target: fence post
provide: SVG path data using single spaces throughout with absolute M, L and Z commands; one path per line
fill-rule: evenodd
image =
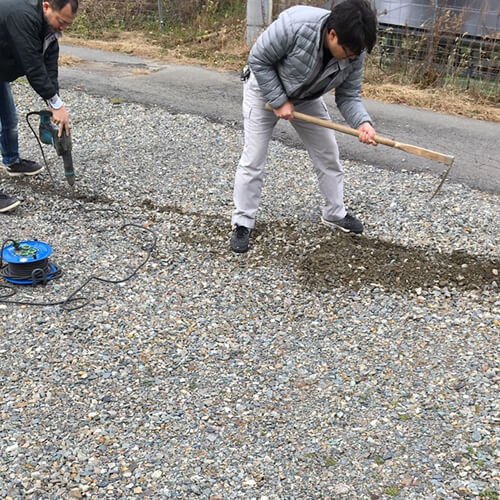
M 158 0 L 158 10 L 160 26 L 162 31 L 164 30 L 163 10 L 162 1 L 164 0 Z
M 263 29 L 271 23 L 272 19 L 272 0 L 247 0 L 246 36 L 246 42 L 247 46 L 251 46 Z

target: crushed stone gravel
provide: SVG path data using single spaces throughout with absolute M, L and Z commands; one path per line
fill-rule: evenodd
M 24 201 L 13 213 L 1 216 L 2 238 L 46 241 L 54 248 L 52 259 L 64 270 L 61 278 L 41 287 L 17 287 L 14 300 L 55 302 L 66 298 L 91 275 L 119 280 L 143 260 L 152 238 L 138 227 L 120 230 L 122 219 L 152 229 L 159 238 L 151 259 L 130 281 L 115 285 L 94 282 L 81 292 L 89 304 L 72 313 L 57 306 L 40 307 L 0 304 L 0 497 L 5 498 L 142 498 L 270 499 L 377 498 L 432 499 L 499 498 L 499 402 L 499 197 L 446 182 L 439 196 L 428 201 L 439 180 L 429 175 L 383 170 L 345 160 L 345 197 L 348 207 L 366 226 L 362 237 L 334 233 L 319 224 L 320 193 L 307 153 L 273 141 L 270 147 L 267 176 L 250 252 L 237 256 L 229 250 L 232 183 L 242 144 L 242 131 L 190 115 L 173 115 L 158 107 L 144 107 L 69 90 L 63 93 L 72 115 L 73 156 L 77 178 L 74 194 L 64 182 L 62 163 L 53 150 L 44 148 L 57 185 L 45 174 L 29 179 L 0 177 L 2 189 Z M 14 85 L 19 114 L 22 156 L 42 161 L 38 147 L 22 116 L 42 105 L 28 85 Z

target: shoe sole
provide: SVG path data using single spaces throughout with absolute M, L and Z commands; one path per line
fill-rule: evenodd
M 4 213 L 10 211 L 14 209 L 18 206 L 19 206 L 21 202 L 18 200 L 9 206 L 4 208 L 0 209 L 0 213 Z
M 347 229 L 330 221 L 325 220 L 322 216 L 321 218 L 321 223 L 326 226 L 332 229 L 338 229 L 345 233 L 358 234 L 362 234 L 362 230 L 361 232 L 355 232 L 349 229 Z
M 32 176 L 37 175 L 43 171 L 43 167 L 42 169 L 32 172 L 11 172 L 7 169 L 5 169 L 7 173 L 10 177 L 11 177 Z
M 245 253 L 249 250 L 248 246 L 246 249 L 236 249 L 232 247 L 231 246 L 231 250 L 235 253 Z

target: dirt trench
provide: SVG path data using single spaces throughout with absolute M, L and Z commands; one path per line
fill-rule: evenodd
M 367 286 L 378 287 L 386 291 L 402 292 L 446 287 L 467 290 L 479 290 L 485 287 L 495 287 L 498 282 L 498 271 L 500 267 L 500 260 L 471 255 L 463 251 L 443 253 L 425 248 L 404 246 L 365 235 L 358 236 L 337 232 L 331 235 L 330 230 L 318 224 L 299 227 L 295 224 L 284 221 L 279 223 L 258 224 L 251 236 L 251 248 L 247 254 L 231 256 L 241 259 L 241 266 L 265 267 L 271 265 L 295 270 L 298 279 L 308 288 L 329 289 L 333 286 L 344 286 L 354 290 Z M 213 217 L 210 221 L 210 231 L 205 233 L 182 232 L 178 238 L 187 245 L 213 253 L 231 255 L 229 247 L 230 229 L 226 220 Z

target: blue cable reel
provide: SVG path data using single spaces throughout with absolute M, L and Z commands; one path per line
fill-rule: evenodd
M 27 285 L 46 284 L 47 281 L 61 276 L 61 270 L 49 262 L 48 258 L 52 253 L 52 247 L 46 243 L 38 241 L 24 241 L 20 242 L 13 240 L 7 240 L 13 242 L 13 244 L 2 248 L 2 252 L 0 262 L 0 272 L 6 281 L 14 284 Z

